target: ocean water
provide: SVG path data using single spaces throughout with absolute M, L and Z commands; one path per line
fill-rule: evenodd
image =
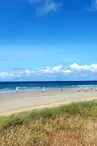
M 34 91 L 39 91 L 43 89 L 41 88 L 45 87 L 46 90 L 49 90 L 54 89 L 52 90 L 63 88 L 71 88 L 86 87 L 97 87 L 97 81 L 47 81 L 45 82 L 0 82 L 0 93 L 12 92 L 16 92 L 16 87 L 19 87 L 19 91 L 21 92 Z

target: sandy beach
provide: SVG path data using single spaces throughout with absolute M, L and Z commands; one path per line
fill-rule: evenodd
M 45 91 L 43 94 L 41 91 L 35 92 L 28 92 L 8 93 L 0 94 L 0 115 L 4 115 L 22 111 L 32 109 L 40 108 L 57 105 L 64 103 L 67 103 L 73 101 L 80 100 L 93 99 L 97 97 L 97 90 L 96 92 L 94 88 L 93 90 L 88 89 L 88 91 L 80 90 L 82 91 L 78 92 L 78 89 L 64 89 L 63 91 L 59 90 L 55 90 Z

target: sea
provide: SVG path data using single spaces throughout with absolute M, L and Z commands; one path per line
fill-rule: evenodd
M 0 82 L 0 93 L 16 92 L 16 87 L 19 87 L 19 92 L 23 92 L 34 91 L 40 91 L 44 88 L 42 87 L 45 87 L 45 90 L 52 90 L 69 88 L 75 88 L 84 87 L 82 88 L 87 87 L 93 87 L 97 88 L 97 81 L 40 81 L 34 82 L 36 81 L 32 82 L 34 81 L 25 81 L 25 82 L 20 81 L 18 82 Z

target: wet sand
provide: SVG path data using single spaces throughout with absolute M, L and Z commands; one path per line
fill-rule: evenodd
M 93 90 L 88 89 L 88 91 L 80 90 L 82 91 L 78 92 L 78 89 L 66 89 L 62 91 L 60 90 L 55 90 L 45 91 L 43 94 L 41 91 L 35 92 L 25 92 L 19 93 L 21 92 L 15 93 L 6 93 L 0 94 L 0 115 L 4 115 L 9 114 L 16 112 L 20 112 L 26 110 L 37 108 L 41 108 L 51 106 L 58 105 L 67 102 L 86 99 L 93 99 L 97 97 L 97 90 L 96 92 L 94 88 Z

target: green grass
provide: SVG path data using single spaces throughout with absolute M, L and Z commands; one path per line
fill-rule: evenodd
M 97 108 L 97 100 L 92 100 L 94 101 L 78 102 L 73 102 L 70 104 L 66 105 L 62 105 L 58 107 L 49 108 L 45 108 L 40 110 L 34 110 L 20 113 L 16 114 L 12 114 L 11 116 L 0 117 L 0 129 L 3 128 L 9 127 L 12 126 L 20 125 L 26 123 L 27 123 L 33 120 L 37 120 L 42 118 L 43 119 L 47 119 L 51 118 L 52 119 L 57 117 L 58 116 L 62 116 L 64 114 L 69 114 L 73 115 L 77 114 L 83 117 L 89 116 L 93 116 L 94 111 L 95 109 L 95 113 L 94 117 L 96 115 L 97 117 L 97 112 L 96 114 Z
M 75 102 L 70 104 L 52 108 L 46 108 L 39 110 L 34 110 L 20 113 L 5 117 L 0 117 L 0 146 L 16 146 L 14 145 L 23 146 L 28 146 L 32 145 L 38 146 L 36 145 L 43 146 L 47 146 L 51 145 L 54 146 L 58 145 L 58 146 L 66 144 L 69 146 L 70 145 L 76 145 L 74 144 L 81 145 L 96 145 L 97 139 L 97 111 L 97 100 L 91 100 L 93 101 L 79 102 Z

